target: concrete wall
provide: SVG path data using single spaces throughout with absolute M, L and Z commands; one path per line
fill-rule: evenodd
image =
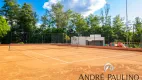
M 82 45 L 86 45 L 86 37 L 76 37 L 76 40 L 75 38 L 74 40 L 75 37 L 71 37 L 71 44 L 78 45 L 76 44 Z
M 79 44 L 77 45 L 87 45 L 86 41 L 95 41 L 93 40 L 99 41 L 103 41 L 103 46 L 105 43 L 105 38 L 104 37 L 100 37 L 102 36 L 98 34 L 94 35 L 90 35 L 90 37 L 71 37 L 71 44 L 75 45 Z
M 86 37 L 79 37 L 79 45 L 86 45 Z
M 71 37 L 71 44 L 77 45 L 78 43 L 78 37 Z

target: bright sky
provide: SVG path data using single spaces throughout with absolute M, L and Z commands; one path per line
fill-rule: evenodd
M 50 6 L 53 4 L 57 3 L 57 1 L 61 1 L 61 3 L 65 6 L 64 10 L 70 9 L 76 12 L 78 12 L 85 16 L 90 15 L 88 14 L 93 14 L 100 15 L 100 9 L 103 8 L 106 3 L 110 4 L 110 15 L 113 17 L 119 14 L 122 16 L 120 17 L 125 17 L 125 1 L 127 0 L 17 0 L 19 4 L 23 4 L 25 2 L 31 4 L 33 6 L 33 10 L 36 11 L 39 16 L 39 17 L 43 15 L 45 11 L 45 9 L 50 9 Z M 134 20 L 135 17 L 141 17 L 142 19 L 142 0 L 128 0 L 128 12 L 129 20 Z M 2 0 L 0 0 L 0 8 L 3 5 Z

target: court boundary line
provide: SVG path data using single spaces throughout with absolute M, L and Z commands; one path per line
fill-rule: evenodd
M 41 53 L 39 53 L 32 51 L 26 51 L 29 52 L 36 54 L 35 53 L 38 55 L 48 58 L 59 61 L 64 63 L 68 63 L 68 62 L 57 58 L 45 55 Z M 48 63 L 38 58 L 31 56 L 30 56 L 23 52 L 23 54 L 27 56 L 41 61 L 45 63 Z
M 58 61 L 65 63 L 69 63 L 67 61 L 63 60 L 53 57 L 47 55 L 41 54 L 43 53 L 38 53 L 33 51 L 29 51 L 27 52 L 31 52 L 35 54 L 36 53 L 38 55 L 48 58 Z
M 31 52 L 35 54 L 36 53 L 38 55 L 42 56 L 55 60 L 62 62 L 63 63 L 59 63 L 53 64 L 52 65 L 65 64 L 70 64 L 74 63 L 83 62 L 95 60 L 101 59 L 114 58 L 123 56 L 127 55 L 125 56 L 129 55 L 134 54 L 136 53 L 132 53 L 126 54 L 118 55 L 106 57 L 94 58 L 82 60 L 78 60 L 69 62 L 67 61 L 56 58 L 49 56 L 45 55 L 41 53 L 40 54 L 36 52 L 30 51 L 27 52 Z M 39 60 L 45 63 L 46 63 L 48 62 L 42 61 L 43 60 L 36 58 Z M 120 59 L 121 59 L 121 58 L 120 57 Z
M 61 46 L 65 46 L 78 47 L 76 48 L 80 47 L 91 48 L 106 49 L 114 50 L 127 51 L 131 51 L 142 52 L 142 48 L 127 48 L 115 47 L 101 46 L 87 46 L 75 45 L 69 44 L 65 44 L 57 43 L 59 44 L 52 43 L 49 43 L 45 44 L 11 44 L 9 45 L 21 46 L 25 45 L 23 46 L 30 45 L 48 45 Z M 8 45 L 7 43 L 6 45 Z M 1 46 L 1 45 L 0 44 L 0 46 Z
M 78 45 L 66 44 L 50 44 L 53 45 L 62 46 L 66 46 L 77 47 L 75 46 L 79 47 L 92 48 L 105 49 L 116 50 L 127 51 L 131 51 L 142 52 L 142 48 L 127 48 L 115 47 L 101 46 L 86 46 L 80 45 L 76 46 Z
M 74 63 L 83 62 L 95 60 L 102 59 L 112 58 L 124 56 L 124 54 L 122 55 L 119 55 L 107 57 L 94 58 L 89 59 L 81 60 L 72 61 L 67 63 L 59 63 L 62 64 L 70 64 Z M 126 55 L 134 54 L 135 53 L 131 53 L 129 54 L 125 54 Z M 57 65 L 59 64 L 54 64 Z
M 85 59 L 85 60 L 76 60 L 76 61 L 71 61 L 71 62 L 65 61 L 65 60 L 62 60 L 58 58 L 55 58 L 55 57 L 51 57 L 52 56 L 45 55 L 41 53 L 38 53 L 33 51 L 27 51 L 27 52 L 31 52 L 35 54 L 36 53 L 37 55 L 43 56 L 43 57 L 50 58 L 50 59 L 56 60 L 56 61 L 59 61 L 63 63 L 57 63 L 55 64 L 56 65 L 56 64 L 71 64 L 71 63 L 86 62 L 86 61 L 98 60 L 98 59 L 115 58 L 115 57 L 120 57 L 125 55 L 131 55 L 131 54 L 135 54 L 136 53 L 122 54 L 122 55 L 109 56 L 109 57 L 91 58 L 91 59 Z M 49 63 L 42 60 L 40 58 L 37 58 L 32 56 L 32 58 L 38 59 L 36 59 L 41 61 L 45 63 Z M 31 57 L 31 56 L 28 55 L 25 55 Z M 25 54 L 24 52 L 23 54 Z M 53 65 L 54 65 L 54 64 Z
M 40 61 L 44 63 L 48 63 L 38 58 L 32 56 L 26 55 L 28 54 L 23 53 L 24 55 L 33 59 L 39 60 Z

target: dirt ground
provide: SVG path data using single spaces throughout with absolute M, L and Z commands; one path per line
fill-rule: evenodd
M 142 80 L 142 52 L 130 51 L 115 50 L 103 49 L 92 48 L 78 47 L 65 46 L 47 45 L 26 45 L 22 46 L 11 46 L 10 52 L 8 49 L 8 46 L 0 46 L 0 80 L 79 80 L 80 75 L 83 74 L 132 74 L 137 74 L 140 76 L 140 80 Z M 104 65 L 107 63 L 111 63 L 114 67 L 114 71 L 110 71 L 104 72 Z

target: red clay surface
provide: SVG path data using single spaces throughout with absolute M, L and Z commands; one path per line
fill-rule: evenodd
M 80 74 L 102 74 L 100 73 L 107 74 L 137 74 L 140 76 L 140 80 L 142 80 L 142 52 L 132 51 L 115 50 L 105 49 L 92 48 L 78 47 L 65 46 L 47 45 L 30 45 L 18 46 L 12 45 L 10 51 L 8 51 L 8 46 L 0 46 L 0 80 L 78 80 L 80 76 Z M 114 71 L 110 71 L 104 72 L 104 66 L 106 63 L 110 63 L 115 67 Z

